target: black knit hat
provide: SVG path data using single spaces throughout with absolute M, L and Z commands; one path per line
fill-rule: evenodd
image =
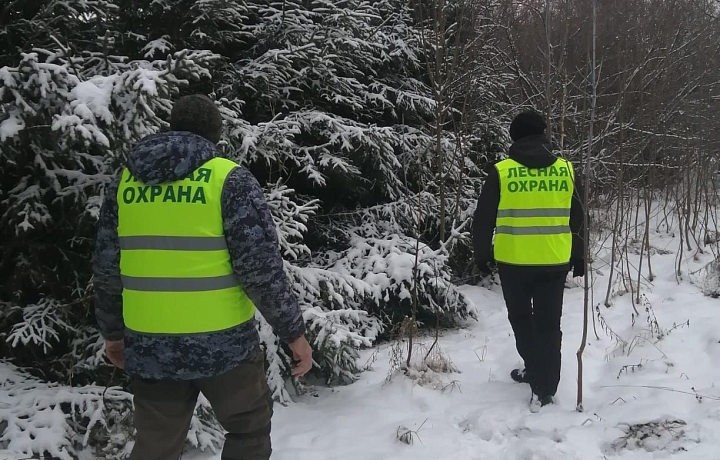
M 197 94 L 182 97 L 175 103 L 171 113 L 170 125 L 173 131 L 187 131 L 201 136 L 216 144 L 220 141 L 222 133 L 222 117 L 219 110 L 211 99 L 206 96 Z
M 543 116 L 534 111 L 524 111 L 517 115 L 512 122 L 509 131 L 510 136 L 513 141 L 516 141 L 525 137 L 544 134 L 547 126 Z

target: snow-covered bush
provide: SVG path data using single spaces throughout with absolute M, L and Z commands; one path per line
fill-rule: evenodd
M 368 284 L 374 291 L 373 295 L 374 303 L 368 306 L 378 317 L 387 318 L 389 323 L 397 323 L 410 314 L 413 302 L 417 301 L 419 321 L 431 320 L 433 325 L 437 314 L 444 326 L 475 313 L 471 303 L 456 288 L 451 281 L 452 275 L 446 267 L 447 255 L 441 250 L 433 250 L 427 245 L 416 240 L 398 235 L 390 235 L 384 238 L 366 238 L 356 237 L 352 242 L 352 248 L 342 253 L 330 255 L 331 271 L 347 274 Z
M 9 365 L 0 365 L 0 424 L 4 429 L 0 436 L 0 448 L 30 458 L 42 458 L 46 453 L 57 459 L 70 460 L 78 458 L 78 452 L 90 445 L 98 446 L 99 452 L 109 455 L 119 454 L 118 458 L 122 458 L 122 453 L 131 433 L 132 404 L 131 395 L 118 388 L 107 388 L 95 385 L 76 387 L 42 382 Z
M 609 451 L 616 454 L 624 450 L 636 451 L 641 450 L 654 453 L 661 452 L 665 455 L 670 455 L 688 450 L 685 445 L 699 442 L 697 436 L 690 435 L 686 422 L 682 420 L 657 420 L 648 423 L 630 424 L 624 426 L 626 434 L 613 442 Z

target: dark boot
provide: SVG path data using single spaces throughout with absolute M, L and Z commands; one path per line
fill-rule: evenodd
M 511 371 L 510 375 L 512 379 L 513 380 L 518 383 L 529 383 L 530 381 L 528 376 L 527 375 L 526 369 L 515 369 Z
M 555 403 L 553 395 L 538 396 L 534 391 L 532 394 L 529 408 L 532 413 L 536 413 L 540 411 L 544 407 Z

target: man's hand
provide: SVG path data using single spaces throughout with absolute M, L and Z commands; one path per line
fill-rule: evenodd
M 486 261 L 478 262 L 477 267 L 478 273 L 482 279 L 487 278 L 492 276 L 493 272 L 493 265 L 494 265 L 492 260 L 488 260 Z
M 304 335 L 289 344 L 289 346 L 293 353 L 293 357 L 296 361 L 296 365 L 292 372 L 292 376 L 297 378 L 303 376 L 309 372 L 313 365 L 312 354 L 312 350 Z
M 108 358 L 112 364 L 121 369 L 124 369 L 125 365 L 124 352 L 124 340 L 114 341 L 106 340 L 106 353 Z
M 573 276 L 574 278 L 583 277 L 585 276 L 585 260 L 581 258 L 577 258 L 572 260 Z

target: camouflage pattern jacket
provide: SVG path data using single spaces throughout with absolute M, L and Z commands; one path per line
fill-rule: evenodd
M 254 320 L 225 331 L 190 335 L 154 335 L 140 334 L 125 329 L 122 311 L 122 283 L 120 273 L 120 250 L 118 234 L 118 206 L 117 202 L 118 176 L 106 189 L 98 225 L 94 264 L 95 310 L 99 329 L 106 340 L 125 340 L 125 370 L 133 377 L 155 380 L 190 380 L 219 375 L 232 369 L 253 355 L 259 349 L 259 338 Z M 282 341 L 291 342 L 304 334 L 304 324 L 298 304 L 284 271 L 275 227 L 261 188 L 250 172 L 243 167 L 232 170 L 225 183 L 221 202 L 224 232 L 235 275 L 244 290 Z M 149 136 L 140 142 L 129 156 L 127 166 L 131 173 L 145 184 L 152 185 L 183 179 L 207 161 L 219 155 L 217 146 L 199 136 L 185 132 L 168 132 Z

